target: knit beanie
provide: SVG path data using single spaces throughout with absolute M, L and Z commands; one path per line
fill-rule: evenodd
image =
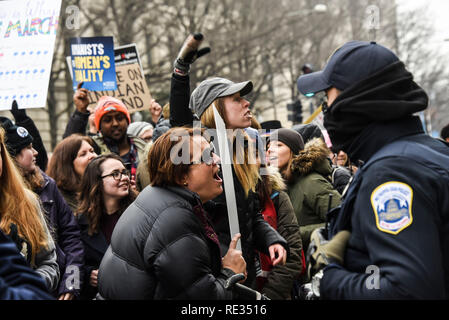
M 130 115 L 128 110 L 124 103 L 118 99 L 108 96 L 102 96 L 99 100 L 95 109 L 95 119 L 94 119 L 97 130 L 100 130 L 100 126 L 101 118 L 107 113 L 112 111 L 116 111 L 124 113 L 127 116 L 128 124 L 132 122 L 131 121 Z
M 301 135 L 296 131 L 291 129 L 285 128 L 280 128 L 282 129 L 275 130 L 270 136 L 270 141 L 279 141 L 283 143 L 288 146 L 295 156 L 296 155 L 300 152 L 300 151 L 304 149 L 304 143 Z
M 33 139 L 29 132 L 25 128 L 20 126 L 16 126 L 11 120 L 5 117 L 0 117 L 0 125 L 4 128 L 5 132 L 5 144 L 11 156 L 15 157 L 23 149 L 32 143 Z
M 153 125 L 147 122 L 137 121 L 138 122 L 133 122 L 130 124 L 129 125 L 127 129 L 127 133 L 136 137 L 138 137 L 144 132 L 149 129 L 153 129 Z

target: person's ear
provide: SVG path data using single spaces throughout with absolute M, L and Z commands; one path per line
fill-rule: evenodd
M 185 175 L 181 177 L 177 177 L 176 179 L 176 183 L 181 186 L 188 186 L 188 176 L 186 173 Z

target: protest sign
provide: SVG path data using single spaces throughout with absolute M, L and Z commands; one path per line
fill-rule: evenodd
M 123 64 L 116 67 L 117 90 L 113 91 L 89 91 L 89 107 L 95 107 L 98 101 L 102 96 L 107 95 L 120 99 L 127 107 L 130 113 L 132 113 L 149 107 L 152 98 L 144 77 L 138 64 L 134 63 L 135 64 Z
M 144 74 L 137 48 L 136 44 L 130 44 L 121 46 L 114 48 L 114 58 L 116 67 L 120 65 L 138 63 L 140 67 L 143 75 Z M 73 78 L 73 74 L 71 61 L 71 57 L 69 55 L 66 59 L 67 64 L 72 80 Z
M 121 46 L 114 48 L 115 60 L 115 64 L 116 66 L 125 64 L 129 64 L 138 63 L 141 69 L 142 73 L 143 74 L 144 74 L 140 59 L 137 48 L 136 44 L 130 44 Z
M 90 37 L 78 38 L 71 38 L 71 56 L 73 80 L 73 87 L 75 91 L 79 82 L 84 82 L 83 88 L 94 91 L 117 90 L 115 71 L 113 37 Z
M 12 101 L 16 100 L 20 108 L 37 108 L 46 106 L 47 95 L 55 41 L 58 27 L 61 4 L 61 0 L 42 0 L 38 1 L 20 0 L 0 1 L 0 110 L 6 110 L 11 109 Z

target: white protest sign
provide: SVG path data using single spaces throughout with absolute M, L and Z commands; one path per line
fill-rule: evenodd
M 224 122 L 214 104 L 213 107 L 214 115 L 221 160 L 221 164 L 223 176 L 223 181 L 226 200 L 231 239 L 235 234 L 240 233 L 238 215 L 235 193 L 234 183 L 232 171 L 232 161 L 226 127 Z M 236 248 L 241 251 L 241 244 L 238 240 Z
M 56 35 L 58 29 L 61 0 L 16 0 L 12 1 L 0 1 L 0 110 L 6 110 L 11 109 L 12 101 L 16 100 L 20 108 L 37 108 L 46 106 L 47 94 Z

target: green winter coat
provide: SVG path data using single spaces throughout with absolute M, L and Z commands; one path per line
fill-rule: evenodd
M 292 203 L 300 227 L 300 231 L 304 250 L 306 251 L 310 241 L 310 236 L 313 230 L 324 225 L 327 212 L 331 209 L 339 205 L 341 201 L 341 195 L 332 185 L 328 179 L 332 172 L 331 164 L 328 158 L 329 151 L 323 140 L 319 138 L 311 139 L 305 146 L 305 149 L 292 161 L 291 168 L 292 176 L 289 181 L 287 191 Z

